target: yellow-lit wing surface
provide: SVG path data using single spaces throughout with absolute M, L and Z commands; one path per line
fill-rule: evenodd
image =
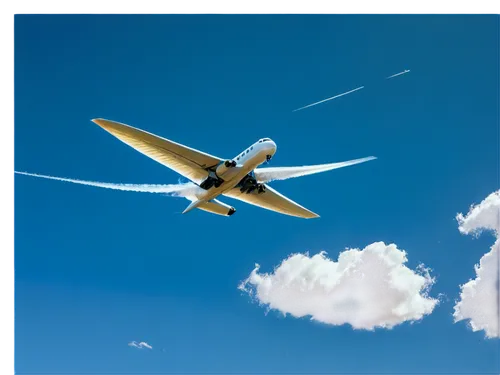
M 111 134 L 126 144 L 143 154 L 194 182 L 199 183 L 208 176 L 207 168 L 217 165 L 222 159 L 183 145 L 130 126 L 116 122 L 103 119 L 94 119 L 92 121 Z
M 304 218 L 316 218 L 320 216 L 318 215 L 284 196 L 270 187 L 266 185 L 266 189 L 264 193 L 258 194 L 257 190 L 255 190 L 249 194 L 240 192 L 239 188 L 234 188 L 229 191 L 224 193 L 224 195 L 262 208 L 288 215 Z

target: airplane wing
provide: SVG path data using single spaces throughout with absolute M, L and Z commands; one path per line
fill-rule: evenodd
M 260 194 L 255 190 L 249 194 L 240 192 L 239 188 L 234 188 L 229 191 L 224 193 L 224 195 L 262 208 L 288 215 L 304 218 L 315 218 L 320 216 L 289 199 L 270 187 L 266 185 L 266 189 L 265 192 Z
M 254 170 L 256 180 L 261 183 L 269 182 L 275 180 L 282 180 L 314 174 L 357 164 L 376 159 L 376 157 L 371 156 L 369 157 L 342 162 L 309 166 L 289 167 L 258 168 Z
M 166 139 L 136 128 L 116 122 L 103 119 L 94 119 L 92 121 L 126 144 L 143 154 L 171 169 L 194 182 L 199 183 L 209 175 L 207 169 L 218 164 L 222 159 Z

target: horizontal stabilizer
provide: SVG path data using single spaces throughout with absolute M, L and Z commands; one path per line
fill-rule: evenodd
M 188 206 L 182 213 L 184 214 L 196 208 L 205 202 L 204 200 L 194 200 L 196 201 L 192 201 Z
M 198 205 L 198 209 L 219 215 L 226 216 L 230 216 L 235 213 L 236 210 L 231 206 L 219 201 L 215 199 L 212 200 L 204 203 L 199 206 Z

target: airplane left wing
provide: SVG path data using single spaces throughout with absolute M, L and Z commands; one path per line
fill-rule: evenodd
M 199 183 L 208 176 L 208 168 L 215 166 L 222 161 L 222 159 L 183 145 L 130 126 L 116 122 L 103 119 L 94 119 L 92 121 L 111 134 L 126 144 L 143 154 L 171 169 L 194 182 Z
M 282 180 L 314 174 L 357 164 L 376 159 L 376 157 L 370 156 L 370 157 L 335 163 L 317 165 L 293 167 L 282 167 L 260 168 L 255 169 L 254 173 L 257 181 L 261 183 L 269 182 L 275 180 Z
M 266 189 L 264 193 L 258 194 L 257 190 L 255 190 L 249 194 L 240 192 L 240 188 L 234 188 L 224 193 L 224 195 L 262 208 L 288 215 L 304 218 L 315 218 L 320 216 L 289 199 L 270 187 L 266 185 Z

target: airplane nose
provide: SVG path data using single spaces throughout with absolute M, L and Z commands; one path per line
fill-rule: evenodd
M 266 143 L 266 160 L 269 162 L 276 152 L 277 147 L 275 142 L 271 140 L 268 140 Z
M 276 152 L 277 148 L 277 146 L 275 142 L 271 140 L 270 142 L 269 140 L 270 145 L 270 149 L 271 149 L 273 156 L 275 152 Z

